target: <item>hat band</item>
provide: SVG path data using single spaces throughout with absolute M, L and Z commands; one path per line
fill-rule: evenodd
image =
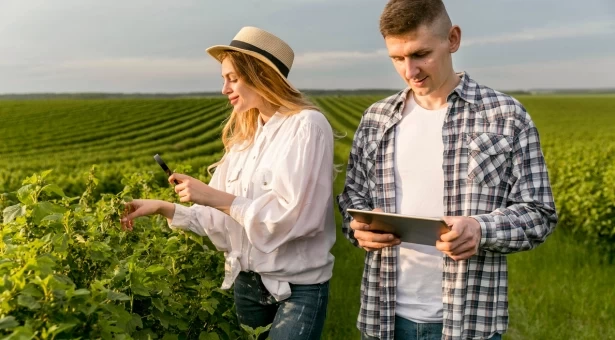
M 288 77 L 289 72 L 289 68 L 276 57 L 270 53 L 251 44 L 242 41 L 236 40 L 232 40 L 229 46 L 235 47 L 254 52 L 261 54 L 274 64 L 278 69 L 284 76 L 284 77 Z

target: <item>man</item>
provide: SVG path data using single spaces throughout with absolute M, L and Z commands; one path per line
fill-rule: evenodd
M 343 231 L 350 242 L 367 250 L 361 290 L 361 307 L 357 325 L 364 339 L 499 339 L 508 326 L 507 269 L 506 254 L 532 249 L 545 240 L 555 228 L 557 215 L 537 129 L 522 105 L 514 98 L 478 84 L 466 73 L 455 73 L 452 64 L 452 54 L 458 50 L 461 40 L 461 29 L 452 25 L 442 0 L 390 0 L 381 15 L 380 29 L 394 67 L 408 85 L 406 89 L 372 105 L 365 111 L 355 135 L 348 163 L 345 188 L 338 198 L 340 210 L 344 218 Z M 346 212 L 348 208 L 433 217 L 442 216 L 451 229 L 432 246 L 403 243 L 392 235 L 369 232 L 369 226 L 353 220 Z

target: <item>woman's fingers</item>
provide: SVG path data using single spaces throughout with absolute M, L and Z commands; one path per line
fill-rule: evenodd
M 134 219 L 139 217 L 145 215 L 143 210 L 143 204 L 138 200 L 134 200 L 124 204 L 125 207 L 121 219 L 122 228 L 126 230 L 126 229 L 131 230 L 134 225 Z
M 132 213 L 134 213 L 135 209 L 133 204 L 131 203 L 133 202 L 129 202 L 125 204 L 125 208 L 121 218 L 121 225 L 123 230 L 133 230 L 133 226 L 134 224 L 131 218 L 130 217 Z
M 175 186 L 174 189 L 177 194 L 179 194 L 179 193 L 187 188 L 188 184 L 187 182 L 183 182 Z
M 193 177 L 190 177 L 190 176 L 178 173 L 173 173 L 172 175 L 168 177 L 169 184 L 176 185 L 175 182 L 176 181 L 181 184 L 182 183 L 186 182 L 189 179 Z
M 157 200 L 143 199 L 138 199 L 124 204 L 125 207 L 120 220 L 122 228 L 132 230 L 132 226 L 134 225 L 134 219 L 141 217 L 159 213 L 164 206 L 164 201 Z M 166 207 L 167 215 L 169 215 L 169 209 L 168 204 Z M 172 204 L 171 205 L 171 210 L 174 211 Z
M 134 226 L 134 221 L 130 220 L 126 222 L 122 222 L 122 228 L 123 230 L 127 230 L 132 231 Z

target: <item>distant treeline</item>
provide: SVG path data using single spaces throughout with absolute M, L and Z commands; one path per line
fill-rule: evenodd
M 108 93 L 89 92 L 85 93 L 37 93 L 15 94 L 0 94 L 0 99 L 103 99 L 126 98 L 191 98 L 214 97 L 222 97 L 221 92 L 197 92 L 175 93 Z M 319 95 L 390 95 L 395 93 L 399 90 L 391 89 L 368 89 L 346 90 L 332 90 L 310 89 L 303 89 L 303 93 L 310 96 Z
M 190 98 L 219 97 L 223 96 L 218 92 L 197 92 L 175 93 L 106 93 L 89 92 L 87 93 L 37 93 L 15 94 L 0 94 L 0 100 L 3 99 L 111 99 L 134 98 L 159 98 L 163 99 L 168 98 Z M 363 95 L 378 95 L 387 96 L 396 93 L 400 89 L 366 89 L 344 90 L 303 89 L 302 92 L 309 96 L 313 96 L 328 95 L 332 96 Z M 511 95 L 532 95 L 555 94 L 615 94 L 615 89 L 569 89 L 563 90 L 559 89 L 555 90 L 543 89 L 538 90 L 522 90 L 502 91 Z

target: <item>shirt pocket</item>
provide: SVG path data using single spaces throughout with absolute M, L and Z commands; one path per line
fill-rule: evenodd
M 273 174 L 271 168 L 258 168 L 254 173 L 252 177 L 252 183 L 254 191 L 254 197 L 258 197 L 271 190 L 272 186 Z
M 506 175 L 511 162 L 512 142 L 512 137 L 493 133 L 474 133 L 467 135 L 468 153 L 468 179 L 470 182 L 489 187 L 498 186 Z
M 240 167 L 236 167 L 236 168 L 231 170 L 229 176 L 228 175 L 225 185 L 226 183 L 226 191 L 230 193 L 237 192 L 238 192 L 242 189 L 238 187 L 240 185 L 241 181 L 239 181 L 242 172 L 242 168 Z

